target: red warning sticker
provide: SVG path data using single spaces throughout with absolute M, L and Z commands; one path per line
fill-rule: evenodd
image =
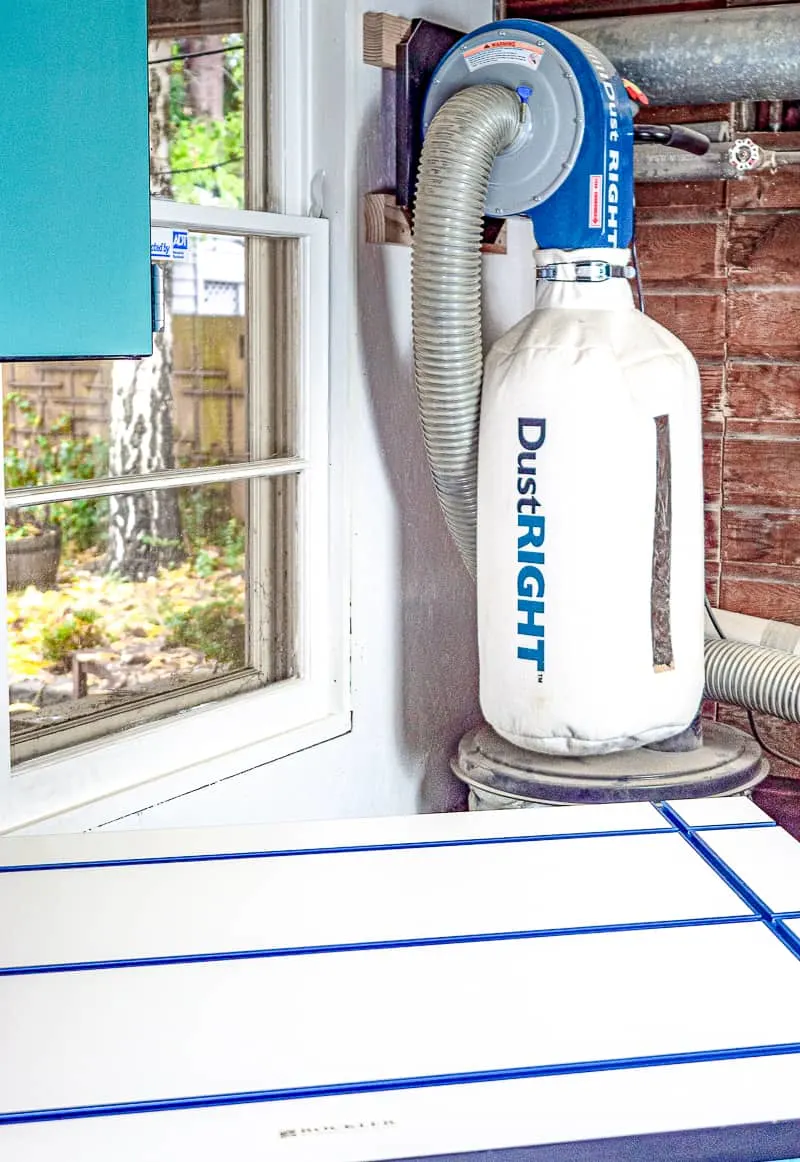
M 482 43 L 465 51 L 462 56 L 470 72 L 493 65 L 504 64 L 511 64 L 534 70 L 538 69 L 545 49 L 525 41 L 507 40 L 498 40 Z
M 603 176 L 599 174 L 590 176 L 589 207 L 589 228 L 599 228 L 602 226 L 603 208 Z

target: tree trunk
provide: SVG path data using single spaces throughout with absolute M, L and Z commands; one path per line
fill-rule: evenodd
M 190 57 L 186 62 L 187 95 L 188 101 L 196 116 L 213 121 L 222 121 L 224 116 L 224 55 L 218 51 L 222 48 L 224 38 L 217 36 L 202 36 L 188 39 L 187 52 L 208 52 L 216 55 Z
M 154 336 L 153 357 L 140 360 L 116 360 L 112 370 L 109 464 L 112 475 L 144 475 L 174 467 L 172 369 L 171 271 L 165 270 L 165 329 Z M 140 579 L 155 575 L 160 568 L 178 563 L 183 557 L 180 516 L 177 492 L 161 490 L 111 498 L 107 570 L 129 579 Z M 171 197 L 169 170 L 170 65 L 150 69 L 151 186 L 154 197 Z M 150 42 L 151 60 L 170 56 L 171 42 L 164 40 Z

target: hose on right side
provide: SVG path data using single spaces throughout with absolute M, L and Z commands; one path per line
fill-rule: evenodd
M 800 723 L 800 656 L 775 649 L 731 640 L 707 637 L 705 641 L 705 677 L 706 695 L 709 699 L 735 705 L 782 719 L 788 722 Z

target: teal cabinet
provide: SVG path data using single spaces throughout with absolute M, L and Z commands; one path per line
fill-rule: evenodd
M 0 360 L 147 355 L 152 348 L 149 246 L 149 170 L 146 0 L 0 0 Z

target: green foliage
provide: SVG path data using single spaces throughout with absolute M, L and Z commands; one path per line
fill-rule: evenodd
M 6 541 L 15 541 L 30 537 L 37 536 L 42 532 L 42 527 L 29 521 L 25 523 L 15 524 L 6 523 L 5 536 Z
M 204 548 L 198 552 L 193 565 L 193 571 L 202 578 L 206 578 L 212 575 L 216 570 L 218 562 L 218 558 L 216 554 Z
M 103 547 L 107 540 L 108 516 L 108 501 L 105 497 L 95 499 L 79 499 L 66 504 L 60 504 L 52 506 L 55 522 L 61 525 L 66 540 L 80 552 L 93 547 Z
M 243 523 L 232 517 L 228 521 L 224 529 L 222 538 L 223 560 L 227 567 L 235 571 L 240 571 L 244 569 L 245 547 L 245 531 Z
M 235 668 L 242 668 L 245 664 L 245 630 L 241 597 L 232 590 L 220 588 L 219 597 L 212 601 L 196 605 L 192 609 L 168 614 L 164 621 L 169 633 L 167 646 L 179 646 L 196 650 L 206 657 Z
M 206 485 L 181 490 L 179 502 L 181 514 L 181 523 L 188 557 L 194 561 L 193 570 L 199 577 L 207 577 L 219 568 L 220 558 L 226 567 L 234 571 L 241 571 L 244 567 L 245 545 L 245 533 L 244 524 L 230 514 L 230 491 L 227 485 Z
M 198 202 L 198 191 L 205 191 L 214 200 L 236 209 L 243 205 L 243 163 L 242 118 L 229 114 L 223 121 L 181 120 L 171 143 L 170 156 L 173 192 L 175 199 L 186 202 Z
M 181 543 L 179 539 L 160 537 L 152 534 L 142 533 L 139 538 L 141 543 L 147 546 L 156 548 L 179 549 Z M 176 552 L 176 558 L 180 555 Z
M 42 629 L 42 654 L 46 662 L 56 669 L 64 671 L 68 669 L 74 652 L 97 648 L 104 641 L 98 623 L 100 616 L 95 610 L 77 610 L 54 627 Z
M 197 116 L 188 99 L 187 68 L 189 62 L 177 60 L 171 67 L 170 108 L 170 165 L 173 196 L 180 201 L 193 202 L 214 200 L 233 207 L 241 207 L 244 203 L 244 49 L 241 35 L 223 37 L 223 45 L 236 50 L 222 54 L 224 74 L 224 115 L 222 120 L 210 120 Z M 173 56 L 180 56 L 181 46 L 177 41 L 173 46 Z
M 230 493 L 227 485 L 211 484 L 180 489 L 180 506 L 181 526 L 189 552 L 193 552 L 206 545 L 215 543 L 221 538 L 223 529 L 230 516 Z
M 32 402 L 14 391 L 5 398 L 4 411 L 7 425 L 9 408 L 12 403 L 29 430 L 19 446 L 7 445 L 4 458 L 4 476 L 6 489 L 93 479 L 107 472 L 108 450 L 106 442 L 97 437 L 73 435 L 73 418 L 65 414 L 48 427 Z M 80 551 L 102 543 L 106 535 L 108 506 L 107 499 L 97 498 L 41 506 L 13 514 L 7 526 L 7 535 L 14 537 L 14 529 L 29 530 L 16 535 L 26 535 L 46 525 L 57 525 L 61 527 L 63 537 Z

